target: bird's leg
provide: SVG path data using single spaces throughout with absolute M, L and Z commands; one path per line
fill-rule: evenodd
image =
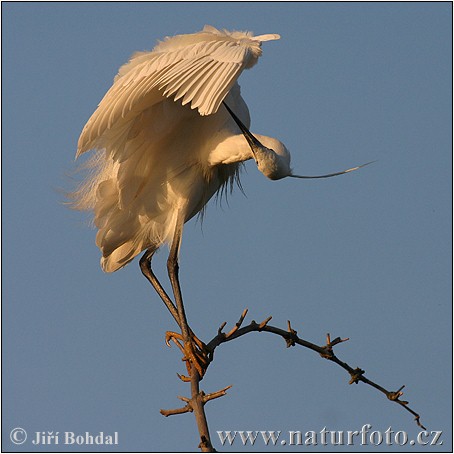
M 208 354 L 205 344 L 195 337 L 188 325 L 184 307 L 179 279 L 179 272 L 178 255 L 180 247 L 183 228 L 183 222 L 180 220 L 177 222 L 171 247 L 167 263 L 168 272 L 174 295 L 177 310 L 180 322 L 181 336 L 184 347 L 185 361 L 189 361 L 195 368 L 202 378 L 209 363 Z M 188 366 L 188 372 L 192 369 Z
M 178 311 L 174 304 L 152 270 L 151 265 L 151 261 L 153 256 L 156 251 L 155 249 L 148 249 L 140 260 L 139 264 L 143 274 L 151 284 L 161 298 L 164 303 L 180 328 L 181 330 L 181 326 Z M 191 338 L 195 343 L 199 350 L 203 351 L 206 349 L 206 345 L 189 329 Z M 166 332 L 166 344 L 169 345 L 170 338 L 176 342 L 178 340 L 183 340 L 181 335 L 170 331 Z
M 145 253 L 140 260 L 139 264 L 143 274 L 151 284 L 161 298 L 164 303 L 180 328 L 181 328 L 181 325 L 179 316 L 178 311 L 174 304 L 169 297 L 157 278 L 152 270 L 151 265 L 151 261 L 156 249 L 148 249 Z

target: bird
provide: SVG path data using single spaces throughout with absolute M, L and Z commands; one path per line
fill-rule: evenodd
M 83 128 L 78 141 L 76 157 L 92 150 L 92 156 L 84 165 L 88 170 L 86 177 L 70 196 L 73 209 L 92 211 L 94 224 L 97 229 L 96 244 L 102 252 L 101 268 L 109 274 L 124 267 L 141 253 L 140 269 L 159 295 L 180 328 L 182 333 L 171 333 L 165 339 L 181 340 L 189 373 L 203 375 L 207 362 L 203 344 L 189 328 L 180 288 L 178 259 L 184 224 L 195 216 L 204 214 L 209 199 L 232 188 L 238 181 L 244 161 L 254 160 L 259 171 L 272 181 L 287 177 L 302 178 L 324 178 L 349 172 L 362 166 L 331 174 L 310 177 L 292 174 L 290 151 L 278 139 L 250 132 L 250 114 L 237 81 L 242 72 L 255 66 L 262 53 L 262 43 L 280 39 L 278 34 L 255 35 L 248 31 L 226 31 L 207 25 L 199 32 L 163 38 L 151 51 L 136 52 L 119 70 L 111 86 Z M 165 244 L 170 245 L 167 267 L 174 300 L 168 295 L 152 270 L 151 263 L 154 253 Z

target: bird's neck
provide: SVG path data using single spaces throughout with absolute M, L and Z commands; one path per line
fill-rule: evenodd
M 214 148 L 209 150 L 208 162 L 210 166 L 213 166 L 221 164 L 230 164 L 242 162 L 254 158 L 253 154 L 243 135 L 241 133 L 236 135 L 230 135 L 220 140 Z
M 217 145 L 209 151 L 208 162 L 210 166 L 225 164 L 231 164 L 241 162 L 252 159 L 256 161 L 258 169 L 267 177 L 273 180 L 282 179 L 290 174 L 290 161 L 288 153 L 280 142 L 275 139 L 257 134 L 253 134 L 262 145 L 254 147 L 254 152 L 242 134 L 226 136 L 225 139 L 219 141 Z

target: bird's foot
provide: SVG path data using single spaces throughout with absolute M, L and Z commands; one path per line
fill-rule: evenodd
M 183 354 L 182 360 L 186 362 L 186 365 L 189 376 L 182 375 L 178 374 L 181 380 L 187 382 L 191 381 L 192 367 L 193 365 L 202 380 L 210 362 L 209 353 L 206 346 L 195 334 L 191 333 L 190 340 L 185 342 L 182 334 L 174 332 L 168 331 L 165 337 L 166 344 L 170 347 L 170 341 L 172 341 L 176 344 Z

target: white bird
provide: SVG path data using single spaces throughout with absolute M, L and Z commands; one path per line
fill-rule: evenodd
M 101 265 L 104 271 L 113 272 L 125 266 L 141 252 L 146 251 L 140 262 L 142 271 L 162 298 L 180 327 L 185 345 L 190 341 L 178 279 L 178 255 L 184 223 L 203 210 L 210 198 L 237 182 L 241 165 L 245 160 L 254 159 L 259 170 L 267 177 L 274 180 L 293 175 L 290 166 L 290 152 L 278 139 L 249 133 L 250 118 L 248 108 L 241 95 L 237 80 L 243 70 L 253 67 L 262 53 L 260 43 L 281 38 L 276 34 L 253 36 L 251 32 L 223 31 L 206 25 L 201 32 L 165 38 L 152 51 L 135 53 L 127 64 L 121 67 L 112 85 L 83 129 L 78 142 L 77 157 L 90 150 L 96 150 L 89 163 L 90 169 L 88 177 L 72 195 L 74 208 L 94 211 L 94 222 L 97 229 L 96 243 L 102 252 Z M 151 258 L 164 242 L 170 245 L 168 271 L 176 304 L 173 303 L 151 270 Z M 188 347 L 191 361 L 195 363 L 201 347 Z M 326 177 L 348 172 L 355 169 L 319 176 Z M 201 376 L 204 372 L 198 367 Z

